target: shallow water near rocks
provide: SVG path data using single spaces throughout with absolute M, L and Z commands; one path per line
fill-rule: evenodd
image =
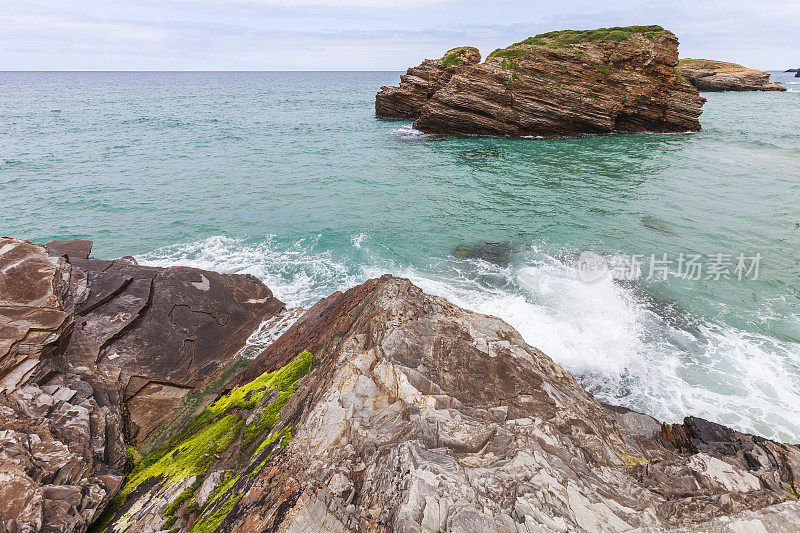
M 409 278 L 426 290 L 471 309 L 500 316 L 569 371 L 603 401 L 628 406 L 672 422 L 690 413 L 779 440 L 800 442 L 800 169 L 800 85 L 788 74 L 772 74 L 791 89 L 785 93 L 709 93 L 698 135 L 616 135 L 562 139 L 452 138 L 420 135 L 406 122 L 377 120 L 373 111 L 374 93 L 383 85 L 397 83 L 399 72 L 361 73 L 0 73 L 0 233 L 41 241 L 68 238 L 93 238 L 96 258 L 135 255 L 142 262 L 163 265 L 184 264 L 226 272 L 252 273 L 291 306 L 305 305 L 386 271 Z M 758 280 L 684 279 L 580 282 L 574 265 L 583 250 L 615 255 L 761 253 Z M 488 242 L 493 253 L 462 252 Z

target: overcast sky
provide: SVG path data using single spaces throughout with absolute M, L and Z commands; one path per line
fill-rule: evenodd
M 639 24 L 661 24 L 679 36 L 681 56 L 728 60 L 759 68 L 782 69 L 800 66 L 800 0 L 695 0 L 690 2 L 609 0 L 594 2 L 566 0 L 540 2 L 536 0 L 481 2 L 457 0 L 299 0 L 291 3 L 274 0 L 50 0 L 0 0 L 0 70 L 403 70 L 426 57 L 440 57 L 446 49 L 459 45 L 476 45 L 483 54 L 534 34 L 557 29 Z

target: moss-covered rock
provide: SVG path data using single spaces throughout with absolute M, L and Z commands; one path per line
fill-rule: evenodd
M 277 446 L 285 446 L 291 438 L 291 428 L 287 426 L 274 430 L 281 420 L 281 412 L 298 388 L 298 383 L 310 371 L 313 355 L 307 351 L 299 354 L 292 362 L 273 372 L 265 373 L 249 383 L 236 387 L 209 405 L 181 431 L 166 443 L 142 459 L 130 474 L 127 482 L 95 527 L 95 531 L 137 531 L 146 525 L 169 529 L 176 525 L 180 531 L 193 525 L 192 531 L 213 531 L 238 499 L 229 493 L 241 476 L 240 469 L 249 462 L 254 450 L 260 467 L 268 462 Z M 227 468 L 224 478 L 201 508 L 194 499 L 194 495 L 212 470 L 212 466 L 216 469 Z M 263 452 L 267 455 L 263 459 L 258 456 Z

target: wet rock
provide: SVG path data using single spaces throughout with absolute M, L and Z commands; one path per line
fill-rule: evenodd
M 73 363 L 97 369 L 100 374 L 121 384 L 128 416 L 126 430 L 132 444 L 139 444 L 168 418 L 172 410 L 189 391 L 206 383 L 234 361 L 239 350 L 261 321 L 280 312 L 284 307 L 260 281 L 250 275 L 226 275 L 183 267 L 164 268 L 139 266 L 124 260 L 107 261 L 86 260 L 72 262 L 86 272 L 90 291 L 87 299 L 78 309 L 77 326 L 66 355 Z
M 472 47 L 460 47 L 449 50 L 441 59 L 425 59 L 423 63 L 416 67 L 409 68 L 406 74 L 401 76 L 400 86 L 384 86 L 376 96 L 375 108 L 377 116 L 385 118 L 404 119 L 414 119 L 418 117 L 424 104 L 432 97 L 434 93 L 443 87 L 455 73 L 460 72 L 470 65 L 479 63 L 481 58 L 479 51 Z
M 553 136 L 624 132 L 674 132 L 697 131 L 704 101 L 695 88 L 677 75 L 678 41 L 674 34 L 658 26 L 633 26 L 629 27 L 581 31 L 567 30 L 541 34 L 491 53 L 484 62 L 469 65 L 452 75 L 444 85 L 433 93 L 422 107 L 413 127 L 426 133 L 525 136 Z M 414 92 L 413 107 L 418 107 L 423 92 Z M 412 98 L 398 90 L 392 93 L 395 99 Z
M 686 58 L 679 61 L 678 72 L 700 91 L 787 91 L 785 87 L 777 83 L 770 83 L 770 74 L 766 71 L 749 68 L 733 63 L 703 59 L 696 59 Z
M 51 254 L 57 255 L 61 254 L 65 255 L 70 259 L 88 259 L 91 253 L 93 242 L 88 240 L 79 240 L 63 240 L 51 241 L 45 245 L 47 251 Z
M 474 244 L 459 244 L 453 250 L 452 255 L 458 259 L 478 259 L 502 266 L 508 266 L 511 261 L 512 254 L 520 250 L 521 246 L 515 244 L 507 241 L 502 242 L 486 242 Z

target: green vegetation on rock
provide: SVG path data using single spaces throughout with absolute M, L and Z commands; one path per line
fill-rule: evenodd
M 542 33 L 513 44 L 506 48 L 494 50 L 488 57 L 523 57 L 531 52 L 520 47 L 527 45 L 546 46 L 552 48 L 559 48 L 575 44 L 599 41 L 615 41 L 619 42 L 626 41 L 635 34 L 654 35 L 665 31 L 663 27 L 655 25 L 648 26 L 635 26 L 602 28 L 590 30 L 561 30 Z
M 238 501 L 242 498 L 243 494 L 233 495 L 226 501 L 226 503 L 213 513 L 208 516 L 202 516 L 194 525 L 190 531 L 190 533 L 210 533 L 216 530 Z
M 442 61 L 442 65 L 446 67 L 457 65 L 460 61 L 460 56 L 456 53 L 450 53 L 444 57 Z
M 243 438 L 243 448 L 249 448 L 260 436 L 267 435 L 279 420 L 281 411 L 298 388 L 297 382 L 309 372 L 312 359 L 312 353 L 306 351 L 298 355 L 293 362 L 272 373 L 263 375 L 248 386 L 260 381 L 260 387 L 265 387 L 264 391 L 259 398 L 259 403 L 269 391 L 275 389 L 279 391 L 275 400 L 269 404 L 262 407 L 259 417 L 245 428 Z
M 273 372 L 263 374 L 248 384 L 233 388 L 228 394 L 209 405 L 183 429 L 165 444 L 142 459 L 132 447 L 128 450 L 130 463 L 138 463 L 131 473 L 126 484 L 115 497 L 94 529 L 103 530 L 119 511 L 131 495 L 146 482 L 155 482 L 153 490 L 160 492 L 192 476 L 197 476 L 191 485 L 183 490 L 164 510 L 162 515 L 166 520 L 165 530 L 171 528 L 179 518 L 175 515 L 185 502 L 190 501 L 208 473 L 211 466 L 241 437 L 239 448 L 240 453 L 261 441 L 257 452 L 279 441 L 284 446 L 291 438 L 291 430 L 288 426 L 270 436 L 271 431 L 279 421 L 281 411 L 298 388 L 298 382 L 310 371 L 313 355 L 306 351 L 298 355 L 292 362 Z M 210 515 L 204 516 L 221 496 L 227 492 L 240 477 L 234 472 L 226 471 L 225 478 L 213 492 L 192 531 L 213 531 L 239 498 L 230 498 L 220 509 L 218 504 Z M 245 418 L 256 408 L 262 410 L 253 422 L 245 426 Z M 273 390 L 277 391 L 275 399 L 266 405 L 261 405 Z M 187 513 L 201 510 L 193 500 L 186 509 Z M 115 525 L 127 525 L 132 517 L 122 516 Z M 259 467 L 263 467 L 272 455 L 272 451 Z
M 126 445 L 127 467 L 129 471 L 134 469 L 141 463 L 143 459 L 142 455 L 139 451 L 135 446 Z
M 442 60 L 442 66 L 448 67 L 458 65 L 461 61 L 463 52 L 469 48 L 467 47 L 459 47 L 448 50 Z
M 653 35 L 665 31 L 663 27 L 656 25 L 645 26 L 637 25 L 635 26 L 603 28 L 588 30 L 560 30 L 539 34 L 514 45 L 527 44 L 546 44 L 551 43 L 564 45 L 609 40 L 622 42 L 627 40 L 635 34 Z

